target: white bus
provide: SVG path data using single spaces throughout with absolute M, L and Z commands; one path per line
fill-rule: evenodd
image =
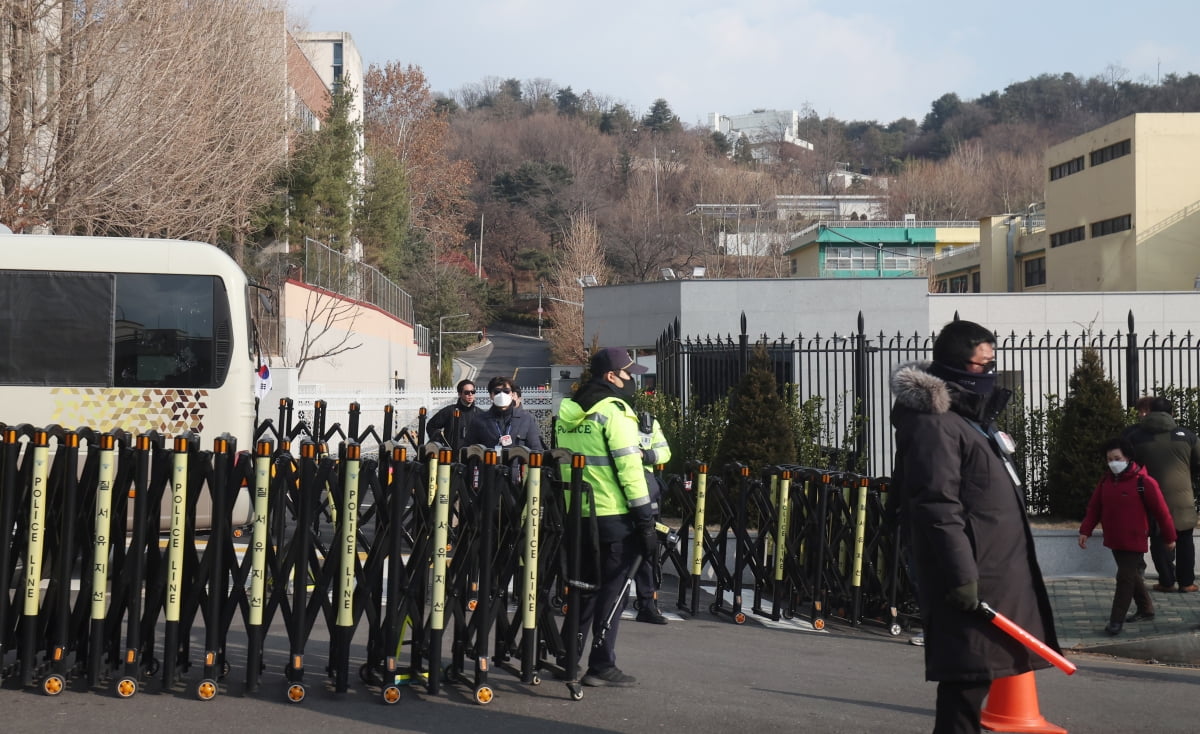
M 27 423 L 39 428 L 56 423 L 68 429 L 87 427 L 100 431 L 122 429 L 136 435 L 152 429 L 172 437 L 189 430 L 199 433 L 205 450 L 224 432 L 238 438 L 238 448 L 253 450 L 254 392 L 257 362 L 248 307 L 247 278 L 235 261 L 215 246 L 196 242 L 148 239 L 1 234 L 0 239 L 0 422 L 12 425 Z

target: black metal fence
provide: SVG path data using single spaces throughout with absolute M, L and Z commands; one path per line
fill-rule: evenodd
M 825 437 L 833 442 L 850 435 L 853 446 L 838 446 L 866 459 L 859 469 L 875 476 L 890 475 L 894 445 L 889 419 L 892 398 L 889 381 L 893 369 L 907 362 L 930 359 L 935 334 L 867 335 L 865 318 L 860 311 L 855 331 L 844 334 L 780 337 L 761 336 L 751 341 L 744 312 L 739 336 L 687 337 L 680 334 L 678 320 L 662 334 L 657 344 L 657 389 L 680 400 L 684 414 L 725 397 L 745 372 L 750 353 L 756 344 L 765 344 L 779 382 L 796 384 L 800 401 L 821 397 L 826 415 Z M 1200 342 L 1190 330 L 1182 335 L 1153 333 L 1139 338 L 1132 311 L 1128 312 L 1128 331 L 1109 334 L 1105 332 L 998 334 L 997 358 L 1001 384 L 1016 391 L 1026 412 L 1045 410 L 1055 397 L 1066 398 L 1070 378 L 1084 351 L 1091 348 L 1099 354 L 1107 376 L 1116 384 L 1124 404 L 1131 407 L 1139 396 L 1167 388 L 1192 389 L 1200 386 Z

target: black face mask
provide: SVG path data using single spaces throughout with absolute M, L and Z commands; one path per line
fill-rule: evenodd
M 995 387 L 996 372 L 992 371 L 983 373 L 973 373 L 951 367 L 934 361 L 929 370 L 931 374 L 948 382 L 956 384 L 969 391 L 984 396 L 990 395 Z
M 624 398 L 632 407 L 636 393 L 636 386 L 633 380 L 626 380 L 622 387 L 612 386 L 614 391 L 621 397 Z

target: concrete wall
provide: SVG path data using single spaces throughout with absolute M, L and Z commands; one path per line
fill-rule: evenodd
M 770 279 L 665 281 L 585 288 L 585 338 L 589 344 L 595 335 L 601 344 L 639 349 L 651 349 L 664 331 L 678 318 L 682 336 L 739 335 L 741 314 L 745 311 L 751 335 L 781 336 L 850 334 L 856 331 L 858 312 L 864 312 L 868 334 L 927 331 L 928 313 L 925 302 L 928 281 L 923 278 L 855 279 Z
M 305 337 L 305 323 L 312 323 L 308 338 L 314 353 L 338 349 L 340 345 L 353 348 L 336 355 L 307 363 L 297 379 L 303 393 L 318 389 L 329 393 L 388 392 L 394 390 L 394 378 L 404 379 L 405 390 L 420 391 L 430 388 L 430 355 L 420 353 L 412 326 L 373 306 L 338 297 L 296 281 L 289 281 L 284 285 L 282 303 L 285 365 L 296 365 Z
M 698 280 L 603 286 L 585 289 L 585 327 L 588 343 L 595 335 L 601 344 L 638 349 L 652 349 L 657 339 L 678 317 L 684 337 L 738 335 L 742 313 L 746 313 L 750 335 L 780 336 L 851 334 L 857 329 L 857 313 L 863 312 L 867 334 L 933 334 L 958 313 L 961 318 L 980 322 L 1000 335 L 1067 331 L 1074 335 L 1086 329 L 1109 334 L 1128 331 L 1128 314 L 1132 310 L 1139 335 L 1196 332 L 1200 322 L 1200 291 L 1121 293 L 1055 293 L 1047 292 L 956 294 L 929 294 L 924 278 L 818 280 L 814 279 Z

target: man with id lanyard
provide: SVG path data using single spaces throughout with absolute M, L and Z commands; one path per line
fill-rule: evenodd
M 487 389 L 493 405 L 476 418 L 469 426 L 464 445 L 480 445 L 493 448 L 498 452 L 505 448 L 516 446 L 525 447 L 532 451 L 544 451 L 544 446 L 539 427 L 532 414 L 523 410 L 515 410 L 513 385 L 507 377 L 497 376 L 488 381 Z

